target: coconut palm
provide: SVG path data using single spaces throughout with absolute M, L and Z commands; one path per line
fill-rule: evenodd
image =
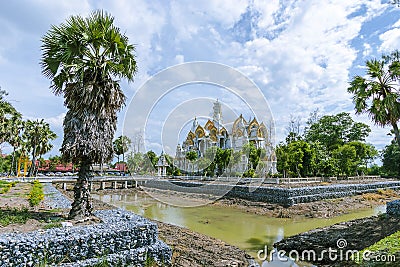
M 114 18 L 103 11 L 96 11 L 86 18 L 75 16 L 70 17 L 66 22 L 51 28 L 42 39 L 42 73 L 51 80 L 51 88 L 56 95 L 63 95 L 65 99 L 64 103 L 68 110 L 64 120 L 64 137 L 61 149 L 63 159 L 80 165 L 77 183 L 74 188 L 74 200 L 69 216 L 73 218 L 90 216 L 92 208 L 88 183 L 91 176 L 90 167 L 93 163 L 109 162 L 113 156 L 113 137 L 116 129 L 117 113 L 125 103 L 125 96 L 120 87 L 119 79 L 124 78 L 132 82 L 136 69 L 136 64 L 133 45 L 128 44 L 128 38 L 120 32 L 120 29 L 114 26 Z
M 367 73 L 367 78 L 360 76 L 355 76 L 350 83 L 350 87 L 348 88 L 348 92 L 354 94 L 353 99 L 355 106 L 356 113 L 368 113 L 374 123 L 382 127 L 390 125 L 392 126 L 398 144 L 400 147 L 400 135 L 399 128 L 397 124 L 400 119 L 399 83 L 400 71 L 400 64 L 398 50 L 387 56 L 383 56 L 382 60 L 373 59 L 366 61 Z
M 48 123 L 42 119 L 37 121 L 28 120 L 26 121 L 24 131 L 22 137 L 26 145 L 27 151 L 31 153 L 32 157 L 32 164 L 29 170 L 28 176 L 33 176 L 36 172 L 36 158 L 50 151 L 53 146 L 50 143 L 51 140 L 53 140 L 57 137 L 55 133 L 51 131 Z

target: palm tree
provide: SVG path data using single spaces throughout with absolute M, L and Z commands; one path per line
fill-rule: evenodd
M 383 56 L 382 60 L 373 59 L 366 61 L 367 73 L 367 78 L 359 76 L 355 76 L 350 83 L 350 87 L 346 90 L 350 93 L 354 94 L 353 99 L 355 106 L 356 113 L 368 113 L 375 124 L 383 127 L 388 125 L 392 125 L 397 142 L 400 148 L 400 132 L 397 124 L 400 119 L 399 85 L 400 71 L 400 63 L 397 50 L 389 56 Z
M 131 82 L 137 70 L 134 52 L 134 46 L 128 44 L 128 38 L 120 32 L 120 29 L 114 26 L 114 18 L 103 11 L 96 11 L 86 18 L 75 16 L 70 17 L 66 22 L 51 28 L 42 39 L 42 73 L 52 80 L 51 88 L 56 95 L 63 95 L 65 99 L 65 104 L 68 110 L 64 120 L 64 137 L 61 151 L 64 159 L 80 165 L 77 183 L 74 188 L 74 200 L 69 216 L 71 218 L 85 217 L 91 215 L 92 207 L 88 183 L 91 176 L 90 167 L 93 163 L 109 162 L 113 156 L 113 137 L 116 129 L 117 113 L 123 106 L 126 98 L 120 87 L 119 79 L 124 78 Z
M 36 158 L 50 151 L 53 146 L 49 142 L 57 137 L 55 133 L 51 131 L 48 123 L 42 119 L 34 121 L 26 120 L 24 132 L 22 136 L 24 140 L 27 145 L 27 149 L 32 155 L 32 164 L 29 170 L 28 176 L 33 176 L 36 172 Z
M 13 147 L 12 159 L 10 168 L 9 175 L 13 175 L 15 170 L 14 166 L 15 162 L 15 157 L 16 151 L 22 144 L 21 132 L 24 128 L 24 122 L 21 118 L 21 114 L 15 114 L 9 121 L 8 132 L 9 134 L 7 142 Z
M 129 137 L 121 135 L 113 142 L 114 153 L 117 155 L 118 164 L 119 162 L 119 156 L 122 155 L 122 161 L 125 165 L 125 158 L 124 156 L 125 154 L 128 150 L 131 144 L 131 140 Z M 125 166 L 123 172 L 125 175 Z
M 9 131 L 10 123 L 10 119 L 15 116 L 20 116 L 22 115 L 18 112 L 16 110 L 5 98 L 6 94 L 8 93 L 0 88 L 0 144 L 7 141 L 10 136 Z

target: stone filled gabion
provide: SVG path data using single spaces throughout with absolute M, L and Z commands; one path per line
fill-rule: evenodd
M 400 200 L 393 200 L 395 201 L 388 202 L 386 205 L 386 213 L 391 216 L 396 217 L 400 217 Z
M 44 200 L 46 204 L 54 209 L 60 208 L 61 209 L 71 209 L 71 201 L 67 198 L 50 183 L 45 183 L 43 187 L 43 189 L 45 196 Z
M 106 261 L 112 265 L 122 266 L 126 265 L 143 266 L 149 256 L 158 262 L 169 263 L 171 258 L 171 249 L 164 243 L 158 239 L 157 225 L 142 217 L 120 209 L 112 210 L 96 211 L 95 215 L 104 222 L 95 225 L 71 227 L 67 228 L 56 228 L 20 234 L 12 233 L 0 234 L 0 267 L 25 266 L 34 266 L 42 262 L 53 263 L 63 266 L 90 266 L 99 261 Z
M 388 188 L 396 190 L 400 190 L 400 182 L 389 181 L 364 184 L 339 184 L 323 186 L 318 186 L 291 188 L 282 188 L 263 186 L 254 187 L 245 185 L 207 184 L 199 182 L 195 182 L 153 180 L 145 182 L 144 186 L 147 187 L 168 190 L 175 190 L 187 193 L 191 193 L 208 194 L 227 197 L 225 198 L 237 198 L 246 199 L 252 201 L 256 201 L 274 203 L 284 206 L 291 206 L 295 204 L 302 203 L 312 202 L 325 199 L 339 198 L 351 196 L 364 193 L 375 192 L 379 189 L 384 189 Z

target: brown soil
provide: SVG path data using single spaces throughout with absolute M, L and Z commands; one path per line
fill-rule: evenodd
M 400 197 L 398 192 L 390 190 L 386 190 L 379 193 L 371 193 L 349 197 L 333 199 L 322 200 L 314 202 L 297 204 L 287 208 L 279 205 L 261 202 L 255 202 L 236 198 L 232 199 L 221 199 L 215 202 L 213 205 L 234 207 L 254 214 L 265 215 L 269 217 L 284 218 L 309 217 L 310 218 L 329 218 L 348 213 L 350 213 L 355 210 L 364 209 L 386 204 L 386 202 L 397 199 Z
M 7 225 L 0 225 L 0 233 L 23 233 L 41 229 L 45 229 L 48 224 L 54 222 L 70 222 L 73 226 L 94 224 L 101 221 L 95 217 L 86 218 L 85 220 L 70 220 L 67 218 L 69 210 L 64 209 L 53 209 L 50 207 L 43 201 L 36 207 L 30 207 L 28 200 L 28 195 L 32 187 L 31 183 L 18 183 L 5 194 L 0 194 L 0 210 L 4 214 L 9 214 L 17 212 L 27 217 L 27 220 L 25 224 L 19 224 L 15 223 Z

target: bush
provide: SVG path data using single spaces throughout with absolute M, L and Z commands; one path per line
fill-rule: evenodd
M 254 177 L 255 173 L 254 169 L 249 169 L 243 173 L 243 177 L 252 178 Z
M 0 194 L 4 194 L 8 192 L 11 188 L 12 187 L 14 186 L 13 183 L 5 182 L 2 181 L 0 184 Z
M 44 198 L 43 186 L 42 185 L 39 181 L 36 180 L 32 182 L 33 186 L 28 196 L 28 199 L 31 207 L 37 206 Z

